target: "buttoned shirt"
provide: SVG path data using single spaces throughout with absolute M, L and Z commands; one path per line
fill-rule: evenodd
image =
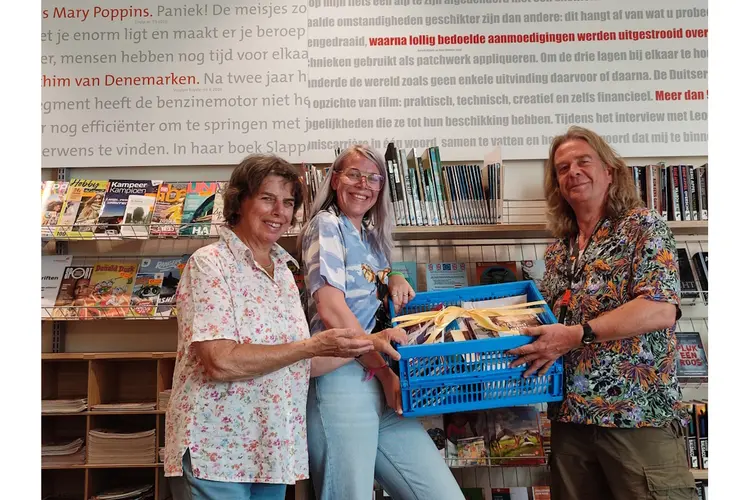
M 680 286 L 674 237 L 665 221 L 652 210 L 637 208 L 616 219 L 605 218 L 594 232 L 585 250 L 579 255 L 577 265 L 571 274 L 569 270 L 572 245 L 576 245 L 575 238 L 558 240 L 549 247 L 545 257 L 546 271 L 540 290 L 559 321 L 571 325 L 582 324 L 637 298 L 680 305 Z M 665 425 L 676 419 L 685 419 L 681 406 L 682 394 L 676 378 L 676 342 L 675 329 L 673 325 L 667 328 L 619 340 L 606 341 L 574 349 L 564 356 L 565 398 L 561 404 L 550 404 L 549 417 L 564 422 L 624 428 Z M 561 299 L 569 285 L 572 291 L 567 314 L 562 317 Z
M 384 297 L 378 297 L 378 283 L 387 283 L 387 275 L 390 271 L 390 266 L 384 255 L 377 251 L 371 240 L 372 234 L 366 229 L 358 230 L 344 214 L 337 215 L 329 211 L 321 211 L 310 220 L 303 238 L 303 257 L 305 264 L 305 283 L 308 296 L 308 315 L 310 319 L 310 330 L 313 334 L 326 329 L 317 310 L 313 294 L 324 285 L 330 285 L 344 293 L 346 303 L 366 333 L 370 333 L 376 325 L 375 315 Z
M 201 479 L 230 482 L 292 483 L 308 477 L 306 407 L 310 370 L 310 360 L 300 361 L 262 376 L 231 382 L 216 381 L 208 377 L 204 366 L 191 347 L 196 342 L 226 339 L 242 344 L 276 345 L 309 339 L 309 330 L 293 276 L 287 265 L 293 258 L 277 244 L 270 255 L 274 264 L 273 278 L 256 263 L 250 250 L 230 229 L 223 227 L 219 229 L 220 240 L 196 251 L 189 259 L 180 280 L 176 299 L 179 335 L 172 391 L 166 418 L 165 476 L 182 476 L 182 456 L 189 449 L 194 477 Z

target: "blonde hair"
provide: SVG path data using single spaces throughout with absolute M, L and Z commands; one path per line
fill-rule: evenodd
M 363 225 L 370 231 L 371 242 L 376 249 L 384 255 L 390 264 L 394 244 L 393 239 L 394 225 L 389 192 L 388 173 L 383 155 L 364 143 L 351 146 L 339 154 L 333 163 L 322 183 L 312 204 L 311 211 L 307 223 L 298 236 L 298 249 L 301 255 L 303 237 L 312 218 L 320 211 L 333 208 L 338 216 L 340 209 L 337 203 L 337 193 L 332 187 L 332 176 L 342 171 L 351 156 L 361 156 L 369 160 L 376 165 L 380 174 L 384 177 L 383 188 L 378 192 L 376 204 L 363 216 Z
M 585 141 L 597 154 L 605 167 L 610 169 L 612 176 L 612 182 L 608 189 L 605 204 L 605 215 L 610 218 L 618 218 L 631 209 L 644 206 L 626 163 L 607 143 L 603 138 L 591 130 L 577 126 L 571 126 L 565 134 L 555 137 L 550 146 L 549 155 L 545 163 L 544 172 L 544 191 L 547 204 L 547 213 L 549 229 L 555 238 L 565 238 L 573 236 L 577 233 L 578 227 L 575 214 L 572 208 L 562 195 L 558 181 L 554 161 L 555 154 L 559 147 L 570 141 L 577 140 Z

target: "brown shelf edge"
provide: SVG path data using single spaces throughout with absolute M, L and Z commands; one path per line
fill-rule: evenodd
M 46 352 L 42 354 L 42 360 L 98 360 L 119 359 L 132 360 L 169 359 L 176 359 L 176 352 L 110 352 L 88 353 L 50 353 Z
M 162 468 L 164 463 L 151 463 L 149 464 L 93 464 L 71 465 L 42 465 L 42 470 L 63 470 L 86 469 L 103 469 L 142 468 Z

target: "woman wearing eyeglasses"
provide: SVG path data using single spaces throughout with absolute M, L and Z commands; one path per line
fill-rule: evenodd
M 455 500 L 463 497 L 455 479 L 427 433 L 418 420 L 401 417 L 400 378 L 389 367 L 380 354 L 367 353 L 356 360 L 325 357 L 313 358 L 311 368 L 312 379 L 308 396 L 308 445 L 311 476 L 318 500 L 371 500 L 374 478 L 395 500 Z M 402 275 L 391 272 L 391 252 L 393 245 L 393 225 L 383 156 L 367 146 L 357 145 L 349 148 L 337 157 L 325 179 L 313 204 L 310 219 L 299 238 L 304 269 L 311 335 L 330 328 L 354 328 L 369 334 L 389 326 L 384 303 L 389 295 L 397 311 L 414 296 L 414 291 Z

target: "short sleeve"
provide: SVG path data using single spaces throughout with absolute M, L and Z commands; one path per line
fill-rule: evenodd
M 334 287 L 346 294 L 346 278 L 345 255 L 343 236 L 339 227 L 339 222 L 336 216 L 328 212 L 321 212 L 310 221 L 303 239 L 303 256 L 305 272 L 305 284 L 310 296 L 326 284 Z
M 650 300 L 675 304 L 679 309 L 680 301 L 680 285 L 679 272 L 676 257 L 676 244 L 672 233 L 665 221 L 654 213 L 644 217 L 635 247 L 630 286 L 630 292 L 633 297 L 642 297 Z
M 195 252 L 189 259 L 180 279 L 177 292 L 177 312 L 181 337 L 186 346 L 199 341 L 226 339 L 240 342 L 234 315 L 234 306 L 228 281 L 223 275 L 220 258 L 214 253 Z

